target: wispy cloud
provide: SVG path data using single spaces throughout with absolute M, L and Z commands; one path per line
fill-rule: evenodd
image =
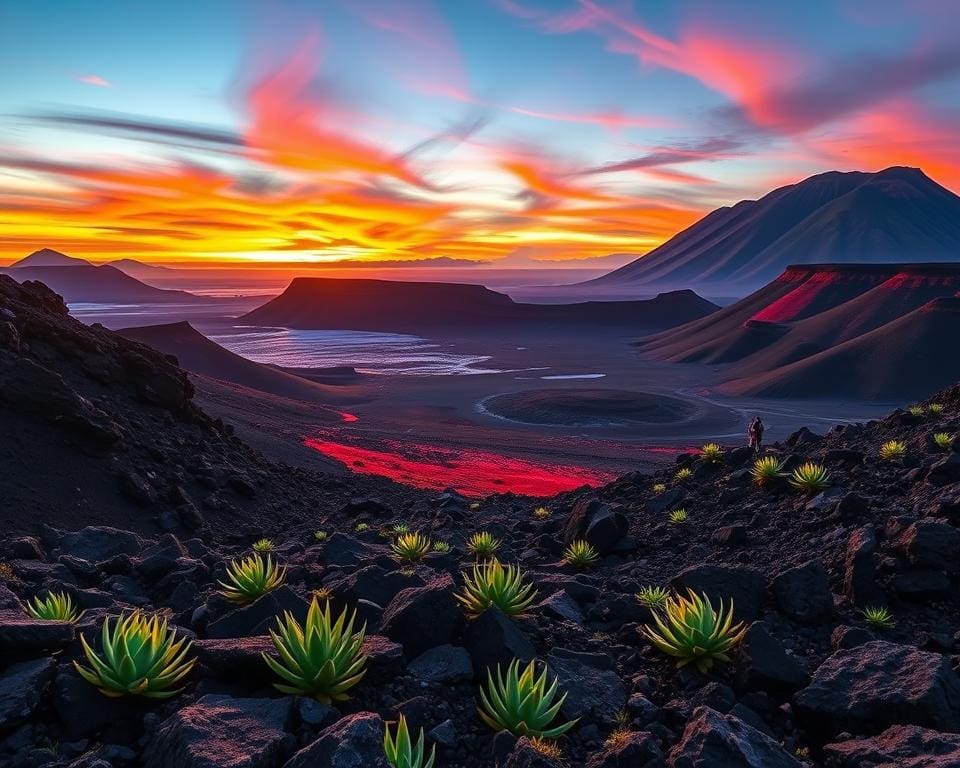
M 100 75 L 94 74 L 77 75 L 76 78 L 79 82 L 94 86 L 107 88 L 112 87 L 112 83 Z

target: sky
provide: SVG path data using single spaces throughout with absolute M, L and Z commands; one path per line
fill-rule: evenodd
M 878 170 L 893 165 L 917 166 L 946 187 L 960 192 L 960 17 L 956 0 L 812 0 L 803 3 L 567 0 L 220 0 L 148 2 L 137 0 L 0 0 L 0 264 L 46 246 L 96 261 L 130 257 L 158 263 L 412 261 L 442 257 L 503 266 L 601 265 L 641 256 L 711 210 L 827 170 Z

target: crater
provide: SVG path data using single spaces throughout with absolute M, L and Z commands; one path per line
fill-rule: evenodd
M 696 415 L 697 409 L 685 400 L 664 395 L 626 390 L 612 389 L 558 388 L 530 390 L 493 396 L 482 402 L 483 409 L 489 413 L 513 421 L 535 425 L 578 427 L 620 427 L 670 424 L 687 420 Z

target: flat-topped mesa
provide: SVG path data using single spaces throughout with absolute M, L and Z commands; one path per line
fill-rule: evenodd
M 647 331 L 674 326 L 716 311 L 716 306 L 690 291 L 668 292 L 649 300 L 617 302 L 586 302 L 574 304 L 527 304 L 514 302 L 510 297 L 479 285 L 452 283 L 394 281 L 371 279 L 311 278 L 294 278 L 282 294 L 240 318 L 245 324 L 277 326 L 299 329 L 319 329 L 401 331 L 434 328 L 484 330 L 505 325 L 570 324 L 595 324 L 623 326 Z

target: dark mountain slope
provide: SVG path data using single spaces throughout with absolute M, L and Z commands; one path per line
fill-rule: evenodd
M 604 325 L 651 330 L 669 327 L 712 313 L 717 307 L 688 290 L 668 293 L 646 301 L 622 302 L 589 302 L 561 305 L 521 304 L 504 295 L 478 285 L 410 282 L 361 279 L 301 278 L 294 279 L 282 294 L 240 318 L 244 323 L 305 329 L 402 330 L 437 327 L 484 330 L 493 326 L 530 325 Z
M 166 354 L 175 356 L 182 367 L 191 372 L 282 397 L 330 403 L 342 399 L 347 392 L 342 388 L 323 385 L 273 367 L 257 363 L 234 353 L 215 343 L 196 330 L 187 322 L 121 329 L 116 332 L 121 335 L 140 342 Z
M 923 397 L 960 378 L 960 357 L 951 352 L 960 336 L 960 298 L 940 298 L 869 332 L 813 355 L 767 372 L 733 380 L 720 386 L 721 390 L 732 394 L 786 398 L 847 397 L 894 402 Z
M 401 499 L 406 491 L 388 482 L 365 478 L 348 482 L 271 463 L 234 437 L 231 430 L 208 416 L 192 402 L 193 389 L 186 373 L 166 355 L 100 327 L 89 327 L 71 318 L 62 299 L 42 284 L 29 281 L 22 285 L 0 274 L 0 492 L 0 528 L 7 530 L 38 530 L 43 524 L 72 527 L 102 523 L 146 531 L 162 529 L 219 534 L 243 530 L 268 531 L 281 517 L 311 515 L 317 508 L 338 508 L 363 489 L 390 489 Z
M 12 264 L 9 268 L 46 267 L 87 266 L 92 266 L 89 261 L 69 256 L 53 249 L 44 248 L 34 252 Z
M 745 201 L 713 212 L 639 260 L 583 285 L 608 286 L 619 284 L 642 286 L 647 289 L 689 287 L 717 295 L 747 291 L 773 279 L 790 264 L 881 262 L 913 263 L 960 260 L 960 197 L 932 181 L 918 169 L 894 167 L 876 173 L 830 172 L 775 190 L 757 201 Z

